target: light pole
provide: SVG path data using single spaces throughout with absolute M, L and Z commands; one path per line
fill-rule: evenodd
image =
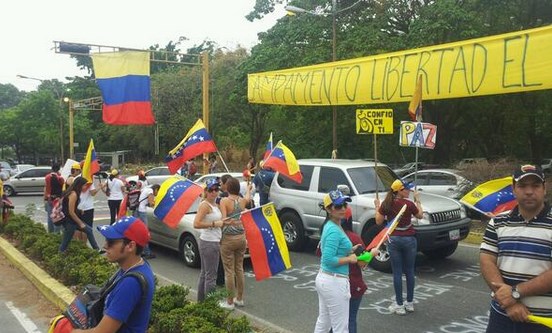
M 58 99 L 60 111 L 59 112 L 59 127 L 60 135 L 59 133 L 60 147 L 60 162 L 63 162 L 64 158 L 64 145 L 63 124 L 62 109 L 64 98 L 65 92 L 69 91 L 69 89 L 63 90 L 60 92 L 58 88 L 55 84 L 51 84 Z M 17 74 L 16 77 L 23 79 L 33 80 L 38 81 L 42 83 L 47 80 Z
M 336 19 L 337 15 L 345 11 L 350 9 L 355 6 L 364 0 L 359 0 L 350 6 L 337 11 L 337 0 L 332 0 L 331 12 L 326 11 L 320 7 L 315 10 L 309 10 L 294 6 L 287 5 L 284 9 L 287 11 L 296 14 L 308 14 L 316 16 L 321 16 L 325 17 L 331 14 L 332 18 L 332 61 L 337 61 L 336 46 Z M 332 149 L 332 158 L 337 158 L 337 106 L 332 103 L 332 140 L 333 144 Z

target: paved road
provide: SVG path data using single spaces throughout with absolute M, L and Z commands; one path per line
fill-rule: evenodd
M 359 332 L 394 332 L 405 331 L 426 333 L 447 332 L 484 332 L 487 320 L 489 292 L 479 273 L 477 246 L 460 246 L 454 255 L 445 260 L 430 261 L 421 254 L 417 257 L 415 301 L 416 311 L 405 316 L 398 316 L 390 314 L 387 308 L 393 301 L 394 295 L 391 276 L 368 269 L 363 273 L 368 286 L 358 317 Z M 247 272 L 245 297 L 246 305 L 242 311 L 290 332 L 312 332 L 317 315 L 318 300 L 314 287 L 314 281 L 319 268 L 319 260 L 314 254 L 314 248 L 312 247 L 303 253 L 291 253 L 292 268 L 284 273 L 262 282 L 256 282 L 251 267 L 246 265 Z M 199 270 L 186 267 L 179 259 L 176 252 L 153 246 L 158 258 L 149 261 L 163 283 L 180 283 L 195 289 Z M 107 224 L 108 209 L 104 199 L 99 194 L 96 205 L 96 224 Z M 17 211 L 22 212 L 27 202 L 41 201 L 39 196 L 19 196 L 13 198 Z M 41 207 L 34 212 L 35 218 L 45 217 Z M 102 243 L 101 237 L 96 238 Z

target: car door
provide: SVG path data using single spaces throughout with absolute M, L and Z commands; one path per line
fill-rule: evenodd
M 316 226 L 320 226 L 326 218 L 326 213 L 325 209 L 321 208 L 320 205 L 322 202 L 324 196 L 331 191 L 336 190 L 338 185 L 346 185 L 352 190 L 353 188 L 343 170 L 338 168 L 332 167 L 320 167 L 319 171 L 317 192 L 313 193 L 316 201 L 313 206 L 314 210 L 312 213 L 313 216 L 317 216 L 316 222 L 314 222 Z
M 45 183 L 44 179 L 45 175 L 50 171 L 46 169 L 43 170 L 39 169 L 30 169 L 23 172 L 17 176 L 13 182 L 16 192 L 20 193 L 29 192 L 43 192 Z

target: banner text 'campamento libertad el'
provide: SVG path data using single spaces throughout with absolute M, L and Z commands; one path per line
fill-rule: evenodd
M 348 105 L 403 102 L 411 100 L 418 75 L 422 76 L 423 100 L 455 98 L 548 89 L 552 88 L 552 26 L 540 28 L 411 50 L 303 67 L 251 74 L 248 75 L 248 99 L 250 103 L 293 105 Z

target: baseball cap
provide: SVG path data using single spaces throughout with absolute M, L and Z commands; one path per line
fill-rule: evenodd
M 519 181 L 524 178 L 528 176 L 534 176 L 538 177 L 543 183 L 545 180 L 545 176 L 540 166 L 531 165 L 527 164 L 528 165 L 523 165 L 515 169 L 513 174 L 513 178 L 515 182 Z
M 146 225 L 138 218 L 131 216 L 125 216 L 117 221 L 111 225 L 106 225 L 98 226 L 97 229 L 106 239 L 121 239 L 125 238 L 133 241 L 137 244 L 141 246 L 146 246 L 150 239 L 150 233 Z
M 218 178 L 213 178 L 208 180 L 207 179 L 206 185 L 206 189 L 211 189 L 216 187 L 220 187 L 220 182 Z
M 81 168 L 80 163 L 76 162 L 74 164 L 73 162 L 72 169 L 77 170 L 81 170 Z
M 116 176 L 119 174 L 118 170 L 116 169 L 112 169 L 111 171 L 111 175 Z
M 392 192 L 397 192 L 403 189 L 403 188 L 406 189 L 410 190 L 414 188 L 413 184 L 411 183 L 406 183 L 399 179 L 397 179 L 392 183 L 391 188 L 394 191 Z
M 345 202 L 351 202 L 351 198 L 348 196 L 344 195 L 341 191 L 337 190 L 334 190 L 325 195 L 323 199 L 323 203 L 324 207 L 327 207 L 331 205 L 341 205 Z

